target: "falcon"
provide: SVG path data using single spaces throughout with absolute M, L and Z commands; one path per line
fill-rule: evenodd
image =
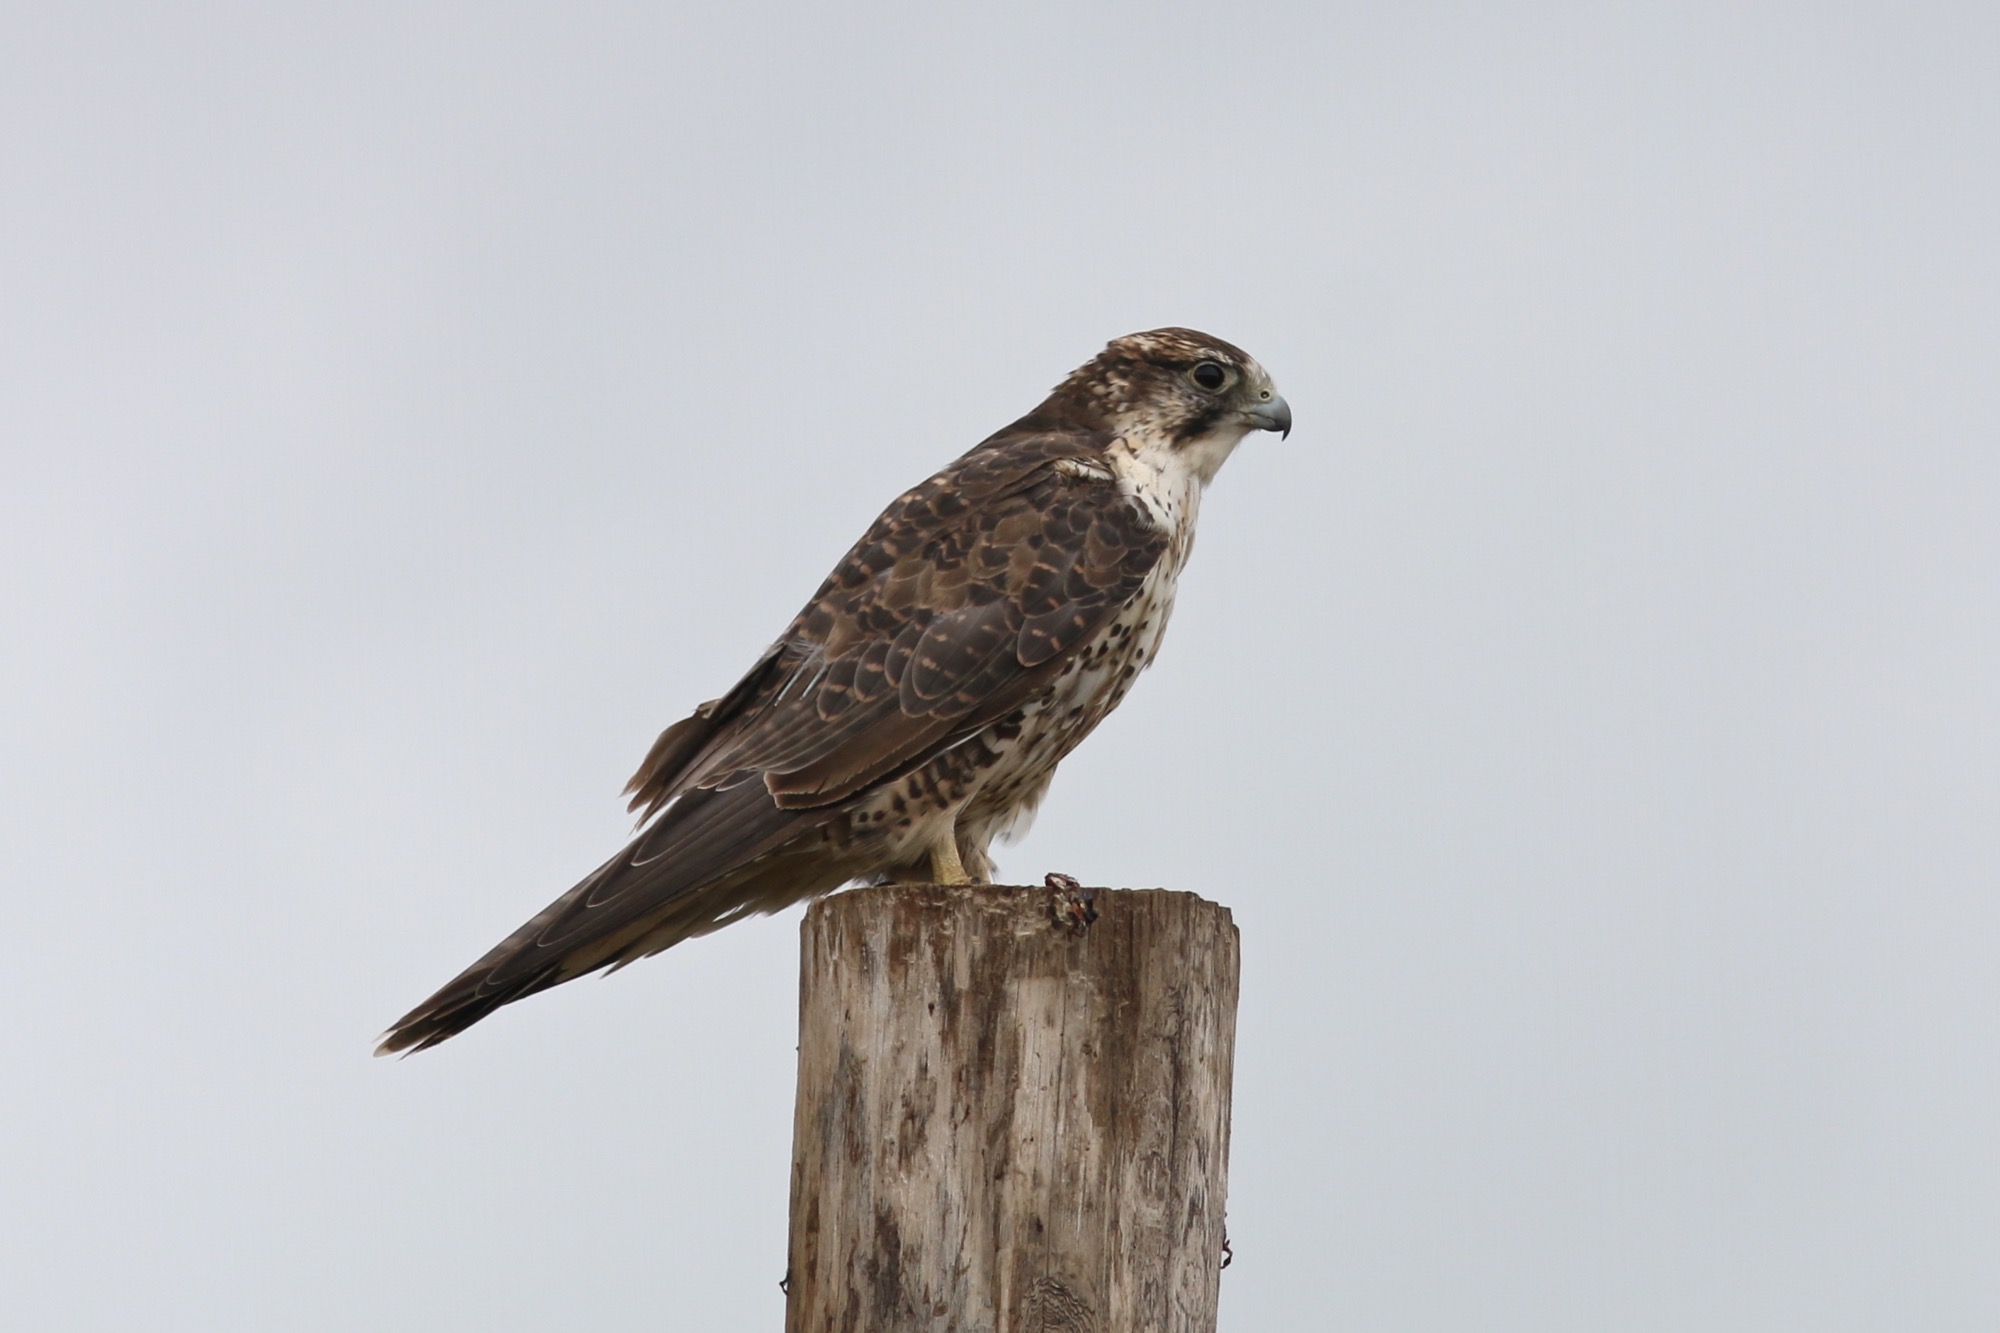
M 1165 328 L 1119 338 L 1065 379 L 1040 405 L 892 502 L 739 683 L 660 734 L 626 789 L 641 826 L 631 843 L 399 1021 L 384 1035 L 377 1054 L 428 1049 L 507 1003 L 600 969 L 615 969 L 751 914 L 772 912 L 854 881 L 964 883 L 990 879 L 992 842 L 1026 828 L 1060 761 L 1116 706 L 1159 649 L 1206 485 L 1249 431 L 1289 432 L 1292 414 L 1262 366 L 1231 343 L 1185 328 Z

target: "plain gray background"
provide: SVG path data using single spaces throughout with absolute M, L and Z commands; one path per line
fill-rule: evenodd
M 418 1059 L 371 1061 L 374 1034 L 618 846 L 629 826 L 616 792 L 659 728 L 733 682 L 885 501 L 1023 410 L 1112 335 L 1172 322 L 1210 329 L 1263 359 L 1297 411 L 1292 439 L 1252 438 L 1218 479 L 1162 663 L 1075 758 L 1003 874 L 1197 890 L 1234 908 L 1244 950 L 1226 1330 L 1980 1330 L 2000 1327 L 2000 538 L 2000 12 L 1991 5 L 1740 3 L 785 7 L 640 5 L 8 6 L 0 18 L 0 822 L 8 920 L 0 1270 L 9 1326 L 40 1330 L 776 1329 L 780 1318 L 795 1029 L 796 913 L 745 924 L 619 974 L 536 997 Z

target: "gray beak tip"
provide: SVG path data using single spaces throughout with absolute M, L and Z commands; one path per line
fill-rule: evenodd
M 1292 415 L 1288 403 L 1281 397 L 1274 397 L 1269 401 L 1248 410 L 1246 414 L 1257 429 L 1279 431 L 1281 438 L 1287 438 L 1292 426 Z

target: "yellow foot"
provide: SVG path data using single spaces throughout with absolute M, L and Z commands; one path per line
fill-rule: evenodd
M 941 885 L 964 885 L 972 882 L 962 863 L 955 838 L 947 838 L 941 846 L 931 848 L 930 858 L 933 881 Z

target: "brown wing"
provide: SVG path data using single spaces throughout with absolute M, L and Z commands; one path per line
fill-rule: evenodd
M 1086 639 L 1132 597 L 1165 549 L 1166 538 L 1096 465 L 1102 439 L 1079 434 L 999 436 L 892 504 L 842 562 L 781 638 L 732 692 L 664 733 L 629 786 L 635 808 L 651 813 L 685 792 L 759 779 L 780 809 L 808 810 L 838 805 L 874 784 L 919 765 L 944 746 L 1014 708 L 1059 666 L 1064 652 Z
M 786 631 L 731 691 L 662 733 L 627 790 L 652 823 L 628 846 L 394 1026 L 381 1050 L 423 1049 L 462 1030 L 500 1005 L 600 968 L 627 962 L 751 911 L 770 910 L 837 885 L 855 871 L 843 865 L 822 865 L 793 845 L 876 783 L 905 773 L 1018 706 L 1062 668 L 1065 656 L 1133 597 L 1165 548 L 1165 539 L 1096 464 L 1104 439 L 1084 434 L 1003 432 L 889 506 Z

